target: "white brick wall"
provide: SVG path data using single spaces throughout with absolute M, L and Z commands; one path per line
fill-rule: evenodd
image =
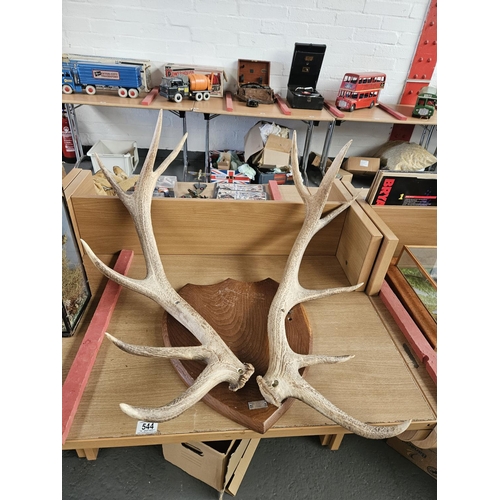
M 166 61 L 224 67 L 229 80 L 228 89 L 236 89 L 236 68 L 238 59 L 255 59 L 271 61 L 271 88 L 285 96 L 295 42 L 326 44 L 327 48 L 317 88 L 327 99 L 334 100 L 343 74 L 348 71 L 382 71 L 388 74 L 388 82 L 381 95 L 381 101 L 393 105 L 399 101 L 430 0 L 387 0 L 383 1 L 367 0 L 290 0 L 283 2 L 272 0 L 188 0 L 181 2 L 162 0 L 62 0 L 62 52 L 135 58 L 150 60 L 153 68 L 153 84 L 159 83 L 163 66 Z M 157 111 L 81 106 L 77 111 L 83 145 L 92 145 L 101 139 L 136 140 L 140 148 L 148 148 L 157 116 Z M 336 128 L 328 156 L 334 156 L 345 142 L 354 138 L 349 155 L 365 155 L 389 139 L 391 125 L 355 124 L 345 122 Z M 220 116 L 210 122 L 210 148 L 242 149 L 244 135 L 256 120 L 224 116 Z M 188 113 L 189 151 L 203 151 L 205 146 L 205 121 L 202 114 Z M 172 113 L 165 113 L 161 148 L 171 149 L 182 136 L 182 121 Z M 315 128 L 310 150 L 321 153 L 327 126 L 322 123 Z M 303 144 L 306 125 L 299 121 L 282 120 L 282 124 L 297 130 L 300 149 Z M 418 142 L 423 128 L 417 126 L 412 140 Z M 436 133 L 431 144 L 432 149 L 437 137 Z M 432 82 L 436 85 L 436 71 Z

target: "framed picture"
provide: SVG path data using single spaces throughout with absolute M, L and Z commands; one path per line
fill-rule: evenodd
M 84 312 L 91 298 L 91 293 L 90 288 L 80 252 L 77 244 L 66 201 L 63 194 L 62 199 L 62 337 L 68 337 L 73 335 Z

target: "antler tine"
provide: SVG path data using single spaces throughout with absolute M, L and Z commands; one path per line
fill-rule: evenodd
M 174 419 L 196 403 L 201 399 L 213 388 L 220 383 L 227 381 L 231 368 L 223 369 L 212 363 L 206 367 L 190 387 L 183 393 L 181 397 L 175 399 L 163 407 L 157 408 L 148 408 L 136 407 L 122 403 L 119 405 L 123 412 L 133 418 L 149 422 L 162 422 Z
M 399 434 L 409 426 L 409 421 L 390 427 L 379 427 L 366 424 L 349 416 L 326 399 L 303 379 L 299 373 L 301 367 L 322 363 L 334 363 L 347 361 L 353 356 L 343 356 L 299 355 L 290 348 L 286 335 L 285 324 L 286 315 L 296 304 L 307 301 L 340 293 L 353 291 L 360 287 L 362 283 L 353 286 L 332 288 L 320 290 L 309 290 L 302 287 L 299 281 L 299 270 L 302 258 L 310 241 L 315 234 L 354 202 L 354 197 L 323 217 L 322 213 L 338 170 L 352 141 L 346 144 L 339 152 L 316 192 L 312 193 L 304 186 L 298 164 L 296 134 L 294 131 L 292 145 L 292 168 L 297 189 L 305 205 L 305 216 L 303 224 L 287 260 L 282 280 L 271 304 L 268 319 L 268 330 L 270 353 L 270 361 L 266 375 L 256 377 L 260 390 L 267 402 L 279 406 L 284 399 L 291 397 L 298 399 L 309 405 L 327 417 L 351 431 L 362 436 L 377 439 Z
M 82 239 L 82 243 L 91 261 L 105 276 L 123 286 L 151 298 L 189 330 L 203 345 L 183 348 L 133 346 L 122 342 L 109 335 L 108 338 L 124 351 L 137 355 L 183 359 L 198 359 L 206 362 L 207 366 L 195 383 L 179 397 L 167 405 L 157 409 L 134 408 L 127 405 L 121 407 L 136 418 L 147 420 L 153 413 L 156 423 L 174 418 L 198 401 L 212 388 L 224 381 L 229 382 L 229 388 L 234 391 L 242 387 L 254 372 L 252 364 L 241 362 L 202 316 L 176 292 L 166 277 L 156 243 L 151 216 L 151 199 L 157 179 L 179 153 L 186 139 L 187 133 L 169 156 L 154 172 L 153 170 L 159 143 L 162 121 L 162 111 L 160 111 L 153 139 L 134 192 L 126 193 L 116 184 L 100 162 L 101 168 L 131 215 L 143 250 L 147 273 L 144 279 L 135 279 L 121 275 L 103 263 Z

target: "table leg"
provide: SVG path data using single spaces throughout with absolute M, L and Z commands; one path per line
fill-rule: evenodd
M 80 164 L 84 157 L 83 150 L 78 129 L 78 125 L 75 110 L 75 106 L 72 104 L 66 103 L 62 105 L 64 106 L 68 118 L 70 130 L 72 136 L 77 162 L 76 160 L 75 168 L 78 168 L 79 164 Z
M 87 449 L 76 449 L 77 456 L 80 458 L 87 458 L 87 460 L 96 460 L 99 450 L 99 448 L 89 448 Z
M 345 434 L 343 433 L 338 433 L 340 434 L 326 435 L 320 436 L 320 439 L 321 445 L 326 446 L 332 451 L 335 451 L 339 449 L 340 445 Z
M 328 158 L 328 153 L 333 135 L 335 124 L 335 119 L 334 121 L 329 122 L 327 131 L 325 136 L 325 140 L 320 163 L 320 170 L 323 176 L 325 174 L 326 163 Z
M 188 165 L 188 153 L 187 138 L 183 146 L 183 180 L 185 183 L 187 179 Z M 181 119 L 182 117 L 183 123 L 183 134 L 184 136 L 187 132 L 187 125 L 186 112 L 181 110 L 180 115 Z
M 210 120 L 220 115 L 216 114 L 210 115 L 209 113 L 204 113 L 204 118 L 206 122 L 206 126 L 205 147 L 205 178 L 207 182 L 210 177 L 209 158 L 209 141 L 210 129 L 209 124 Z

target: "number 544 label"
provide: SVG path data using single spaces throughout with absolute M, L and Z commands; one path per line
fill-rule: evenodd
M 147 422 L 143 421 L 138 421 L 136 429 L 136 435 L 153 434 L 157 433 L 158 425 L 158 423 Z

